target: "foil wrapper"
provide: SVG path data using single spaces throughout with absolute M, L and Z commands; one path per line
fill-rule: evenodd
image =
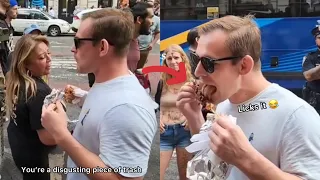
M 210 148 L 209 144 L 210 140 L 208 135 L 211 130 L 212 125 L 216 119 L 212 119 L 208 119 L 202 126 L 199 133 L 192 136 L 191 140 L 192 144 L 185 148 L 190 153 L 196 153 L 193 159 L 190 160 L 187 165 L 187 178 L 190 180 L 224 180 L 227 178 L 227 174 L 230 167 L 227 163 L 222 160 L 217 156 L 214 153 Z M 236 118 L 232 116 L 228 116 L 231 121 L 236 124 Z
M 45 97 L 44 102 L 44 106 L 47 107 L 51 104 L 55 104 L 58 100 L 64 101 L 64 94 L 65 96 L 64 90 L 54 89 L 52 89 L 52 92 L 48 95 Z M 81 102 L 82 98 L 83 98 L 87 95 L 87 91 L 85 91 L 79 88 L 75 88 L 77 89 L 74 89 L 75 93 L 76 94 L 74 94 L 77 98 L 72 101 L 72 104 L 76 104 Z M 79 120 L 69 120 L 68 118 L 68 129 L 69 131 L 73 131 L 76 125 Z
M 63 100 L 64 96 L 64 92 L 63 90 L 53 89 L 52 88 L 52 92 L 48 95 L 45 97 L 44 102 L 45 107 L 47 107 L 51 104 L 55 104 L 57 102 L 55 101 L 62 100 Z

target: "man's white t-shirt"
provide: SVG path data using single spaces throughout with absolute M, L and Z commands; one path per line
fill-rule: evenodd
M 76 126 L 73 133 L 74 138 L 86 148 L 93 153 L 99 156 L 108 167 L 120 169 L 119 174 L 125 177 L 137 177 L 144 176 L 147 171 L 149 157 L 153 140 L 157 130 L 158 125 L 155 113 L 157 105 L 145 91 L 135 76 L 131 75 L 124 76 L 102 83 L 95 83 L 88 93 L 79 116 L 79 121 Z M 67 180 L 89 180 L 83 169 L 77 166 L 69 156 L 67 165 L 68 169 L 75 173 L 68 173 Z M 106 169 L 94 169 L 106 171 Z M 94 170 L 90 169 L 91 173 Z
M 237 123 L 241 128 L 254 148 L 258 150 L 261 154 L 283 171 L 292 174 L 296 175 L 303 179 L 310 180 L 320 180 L 320 117 L 314 108 L 291 92 L 283 88 L 276 84 L 272 84 L 262 92 L 250 100 L 241 104 L 232 104 L 228 99 L 217 106 L 217 113 L 221 113 L 233 116 L 237 118 Z M 237 168 L 233 166 L 229 172 L 228 180 L 249 180 L 249 178 Z

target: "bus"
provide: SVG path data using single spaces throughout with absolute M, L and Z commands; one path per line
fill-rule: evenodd
M 262 55 L 261 57 L 263 74 L 268 80 L 290 90 L 301 97 L 301 92 L 305 82 L 302 72 L 302 65 L 304 57 L 309 53 L 317 49 L 314 38 L 311 33 L 312 29 L 318 26 L 320 22 L 320 0 L 310 0 L 308 1 L 302 0 L 232 0 L 163 0 L 161 3 L 161 42 L 160 51 L 163 51 L 169 44 L 180 44 L 186 51 L 188 48 L 186 41 L 187 34 L 190 29 L 205 24 L 212 18 L 218 18 L 227 15 L 237 15 L 242 16 L 248 14 L 253 14 L 256 18 L 255 20 L 261 31 L 262 39 Z

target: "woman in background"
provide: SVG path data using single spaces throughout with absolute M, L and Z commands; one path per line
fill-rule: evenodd
M 23 180 L 50 180 L 50 173 L 44 172 L 27 173 L 22 171 L 23 167 L 33 168 L 38 167 L 45 168 L 46 171 L 49 166 L 49 162 L 48 157 L 49 151 L 53 148 L 56 143 L 52 136 L 41 126 L 41 117 L 43 102 L 46 96 L 51 93 L 51 88 L 45 83 L 41 77 L 48 75 L 50 71 L 51 55 L 49 49 L 49 42 L 44 36 L 38 35 L 24 35 L 17 42 L 14 50 L 11 68 L 7 76 L 8 80 L 6 82 L 6 95 L 7 115 L 10 120 L 10 122 L 7 129 L 9 142 L 13 158 L 17 167 L 23 174 Z
M 184 148 L 191 144 L 190 140 L 191 136 L 186 118 L 182 114 L 176 107 L 176 100 L 180 89 L 184 83 L 192 81 L 192 77 L 190 65 L 187 56 L 184 52 L 182 48 L 178 45 L 173 44 L 168 47 L 164 52 L 163 66 L 171 68 L 179 72 L 179 63 L 184 61 L 186 68 L 187 78 L 186 82 L 183 82 L 179 84 L 169 85 L 166 82 L 167 80 L 172 78 L 172 76 L 166 73 L 162 73 L 161 78 L 156 96 L 157 100 L 160 105 L 160 160 L 160 180 L 164 180 L 165 173 L 168 166 L 173 153 L 174 149 L 176 150 L 178 168 L 180 180 L 186 180 L 186 176 L 187 162 L 193 157 Z

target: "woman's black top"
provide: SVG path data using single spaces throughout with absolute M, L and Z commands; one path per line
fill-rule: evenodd
M 15 112 L 16 115 L 15 122 L 13 118 L 11 118 L 7 131 L 8 131 L 8 137 L 10 146 L 14 160 L 18 167 L 25 166 L 29 167 L 36 166 L 44 167 L 48 166 L 48 156 L 49 150 L 56 146 L 46 146 L 41 142 L 37 133 L 37 130 L 43 129 L 41 122 L 41 117 L 43 102 L 46 96 L 50 94 L 52 90 L 41 78 L 34 78 L 37 88 L 36 95 L 30 99 L 26 102 L 25 92 L 25 88 L 24 83 L 21 84 L 19 97 Z

